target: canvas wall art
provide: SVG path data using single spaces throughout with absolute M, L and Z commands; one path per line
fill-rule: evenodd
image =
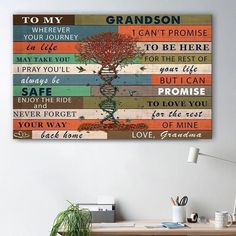
M 173 139 L 210 139 L 212 134 L 212 35 L 211 16 L 204 15 L 56 15 L 13 15 L 13 40 L 13 138 L 18 139 L 66 140 L 99 139 L 130 139 L 134 140 L 145 139 L 158 139 L 162 140 Z

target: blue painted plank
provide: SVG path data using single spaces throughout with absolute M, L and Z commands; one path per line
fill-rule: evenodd
M 85 26 L 87 25 L 79 26 L 28 26 L 20 25 L 18 26 L 14 26 L 13 31 L 13 40 L 16 41 L 79 41 L 91 35 L 103 32 L 117 32 L 118 27 L 116 26 Z M 66 27 L 67 30 L 68 28 L 68 32 L 62 33 L 41 33 L 43 32 L 38 29 L 42 29 L 51 28 L 49 27 L 53 28 L 52 27 L 56 29 L 56 31 L 60 29 L 62 27 Z M 76 35 L 69 39 L 66 39 L 65 40 L 64 35 Z M 25 35 L 34 35 L 35 38 L 29 39 L 31 38 L 25 38 Z M 58 38 L 56 38 L 61 36 L 63 38 L 59 39 Z M 38 30 L 37 32 L 32 30 L 36 30 L 37 28 Z M 51 34 L 53 38 L 48 37 L 50 36 Z

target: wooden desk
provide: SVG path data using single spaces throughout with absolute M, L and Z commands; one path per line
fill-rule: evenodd
M 158 228 L 152 229 L 148 229 L 144 226 L 149 224 L 159 224 L 156 222 L 136 222 L 134 227 L 104 228 L 93 227 L 92 229 L 91 236 L 152 236 L 163 236 L 167 235 L 178 236 L 236 236 L 236 227 L 235 225 L 228 228 L 218 229 L 215 228 L 213 224 L 207 223 L 209 224 L 188 224 L 191 228 L 175 229 Z M 62 236 L 63 235 L 66 236 L 66 232 L 60 232 Z

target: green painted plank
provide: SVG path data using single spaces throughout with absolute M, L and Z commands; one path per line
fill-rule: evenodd
M 80 56 L 79 54 L 14 54 L 13 57 L 13 63 L 16 64 L 80 64 L 85 62 L 81 61 Z M 140 63 L 140 58 L 137 58 L 133 60 L 132 59 L 131 63 Z M 92 61 L 86 61 L 86 64 L 96 64 Z
M 211 15 L 160 15 L 162 14 L 154 15 L 142 15 L 138 14 L 138 15 L 87 15 L 75 15 L 75 25 L 154 25 L 158 24 L 162 25 L 166 25 L 166 24 L 170 25 L 172 24 L 176 26 L 177 22 L 172 20 L 173 18 L 176 19 L 180 18 L 180 24 L 185 25 L 198 25 L 211 24 L 212 19 Z M 169 23 L 168 19 L 170 19 Z
M 14 54 L 13 57 L 13 63 L 16 64 L 75 64 L 81 62 L 76 58 L 78 58 L 77 54 Z
M 131 64 L 211 64 L 212 60 L 211 54 L 205 54 L 207 53 L 199 54 L 183 54 L 179 53 L 175 54 L 159 54 L 149 53 L 142 56 L 143 57 L 136 58 L 130 61 Z M 78 54 L 14 54 L 13 59 L 13 64 L 79 64 L 83 63 L 80 58 Z M 96 64 L 91 61 L 87 61 L 86 64 Z
M 91 92 L 89 91 L 91 90 L 89 86 L 51 86 L 53 87 L 45 86 L 14 86 L 13 91 L 14 96 L 90 96 Z

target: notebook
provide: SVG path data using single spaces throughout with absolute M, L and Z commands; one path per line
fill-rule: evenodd
M 189 227 L 187 225 L 182 223 L 168 222 L 163 222 L 161 223 L 163 227 L 170 229 L 175 229 Z

